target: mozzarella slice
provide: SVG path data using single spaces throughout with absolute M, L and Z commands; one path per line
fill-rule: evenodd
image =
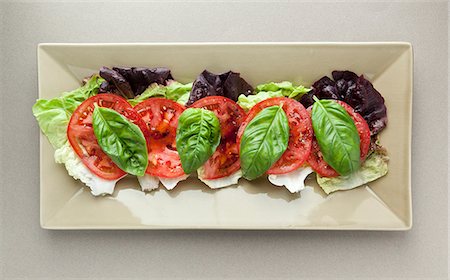
M 148 174 L 143 175 L 145 176 L 139 176 L 137 177 L 142 190 L 143 191 L 149 191 L 157 189 L 159 186 L 159 181 L 158 177 L 152 176 Z
M 241 170 L 239 170 L 232 174 L 228 176 L 222 178 L 214 179 L 210 180 L 202 178 L 203 171 L 203 167 L 202 167 L 198 169 L 198 178 L 203 182 L 209 187 L 212 189 L 216 189 L 226 187 L 237 184 L 239 179 L 243 176 Z
M 85 184 L 91 189 L 91 193 L 95 196 L 108 194 L 112 194 L 114 190 L 116 184 L 121 178 L 114 180 L 108 180 L 101 178 L 90 171 L 82 162 L 73 150 L 69 144 L 65 144 L 65 145 L 55 151 L 54 157 L 56 163 L 64 164 L 70 176 L 81 181 Z
M 268 176 L 269 181 L 274 185 L 279 186 L 285 186 L 291 193 L 295 193 L 300 191 L 305 188 L 304 182 L 306 178 L 309 174 L 313 172 L 312 167 L 306 166 L 285 174 L 273 175 Z
M 163 186 L 168 190 L 170 190 L 174 189 L 179 182 L 185 180 L 190 176 L 188 175 L 183 175 L 183 176 L 172 178 L 166 178 L 158 177 Z

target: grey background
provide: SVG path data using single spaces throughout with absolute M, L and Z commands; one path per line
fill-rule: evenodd
M 395 3 L 383 2 L 359 4 L 355 3 L 196 3 L 0 3 L 1 33 L 0 39 L 1 157 L 1 219 L 0 278 L 24 277 L 29 278 L 105 277 L 204 278 L 297 278 L 301 276 L 310 278 L 393 277 L 447 278 L 448 245 L 447 176 L 447 135 L 443 128 L 447 127 L 447 46 L 448 42 L 447 23 L 448 10 L 447 3 Z M 37 94 L 36 45 L 41 42 L 168 42 L 172 41 L 408 41 L 413 44 L 415 61 L 413 120 L 413 165 L 412 170 L 414 225 L 410 232 L 228 231 L 49 231 L 39 227 L 39 173 L 38 128 L 30 110 Z

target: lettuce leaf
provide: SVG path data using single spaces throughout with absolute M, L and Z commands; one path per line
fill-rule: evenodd
M 277 92 L 279 91 L 283 96 L 291 98 L 299 98 L 303 95 L 309 92 L 311 89 L 305 87 L 301 85 L 297 86 L 294 86 L 291 82 L 285 81 L 277 83 L 273 82 L 272 82 L 264 84 L 261 84 L 256 87 L 256 91 L 257 93 L 262 92 Z
M 347 176 L 341 176 L 329 178 L 325 177 L 322 177 L 317 174 L 317 181 L 319 185 L 324 191 L 325 193 L 329 194 L 332 192 L 340 190 L 347 190 L 352 189 L 373 181 L 387 174 L 388 170 L 388 164 L 389 158 L 385 149 L 379 146 L 367 157 L 366 161 L 362 165 L 359 170 Z
M 319 99 L 332 99 L 341 100 L 349 105 L 366 120 L 369 126 L 372 136 L 376 135 L 386 127 L 387 123 L 387 110 L 384 99 L 380 93 L 374 88 L 372 83 L 366 79 L 363 75 L 359 76 L 352 72 L 347 70 L 345 71 L 336 70 L 332 72 L 333 80 L 326 75 L 312 84 L 312 91 L 301 97 L 300 101 L 306 109 L 314 103 L 313 96 L 315 96 Z
M 210 96 L 223 96 L 228 98 L 236 102 L 240 94 L 248 95 L 253 92 L 253 87 L 244 80 L 240 75 L 241 74 L 231 71 L 219 74 L 215 74 L 205 69 L 194 81 L 190 96 L 187 105 L 191 105 L 195 102 L 205 97 Z
M 41 129 L 55 149 L 62 147 L 67 141 L 66 130 L 67 132 L 67 126 L 71 116 L 75 109 L 86 99 L 97 94 L 100 85 L 104 80 L 97 75 L 93 75 L 86 83 L 86 84 L 72 91 L 63 93 L 60 97 L 53 98 L 48 100 L 44 99 L 40 99 L 33 105 L 32 110 L 33 114 L 36 118 Z
M 155 83 L 162 85 L 167 85 L 173 78 L 169 69 L 164 67 L 149 68 L 145 67 L 114 67 L 111 69 L 104 66 L 99 70 L 99 75 L 106 80 L 100 89 L 100 93 L 113 93 L 128 98 L 133 98 L 141 94 L 152 84 Z
M 184 95 L 190 92 L 192 88 L 193 84 L 192 82 L 190 83 L 184 84 L 174 81 L 169 83 L 166 87 L 166 98 L 176 101 L 178 100 Z
M 301 85 L 295 87 L 291 82 L 285 81 L 278 83 L 272 82 L 258 85 L 255 90 L 255 94 L 251 95 L 247 95 L 243 94 L 239 95 L 237 103 L 246 111 L 250 110 L 255 104 L 269 98 L 278 97 L 287 97 L 297 99 L 312 90 Z
M 154 97 L 161 97 L 165 98 L 166 96 L 166 91 L 165 87 L 154 83 L 149 86 L 142 94 L 132 99 L 128 99 L 128 102 L 133 106 L 134 106 L 143 101 L 149 98 Z
M 149 86 L 142 94 L 138 96 L 133 99 L 128 99 L 129 103 L 134 106 L 143 101 L 149 98 L 154 97 L 161 97 L 170 99 L 180 103 L 184 105 L 189 97 L 190 90 L 192 89 L 192 83 L 183 84 L 175 81 L 171 81 L 168 86 L 165 86 L 154 83 Z
M 241 94 L 238 98 L 237 104 L 247 111 L 251 109 L 254 105 L 258 104 L 257 103 L 269 98 L 278 97 L 283 97 L 283 95 L 281 91 L 269 92 L 262 91 L 254 95 L 249 95 L 247 96 L 243 94 Z
M 189 99 L 190 93 L 191 92 L 186 92 L 177 99 L 177 103 L 178 103 L 184 106 L 186 105 Z

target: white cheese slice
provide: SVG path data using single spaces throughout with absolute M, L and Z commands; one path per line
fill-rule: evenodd
M 95 196 L 108 194 L 112 194 L 114 190 L 116 184 L 121 178 L 113 180 L 108 180 L 101 178 L 90 171 L 82 162 L 73 150 L 71 146 L 68 143 L 63 146 L 55 151 L 54 157 L 56 163 L 64 164 L 70 176 L 81 181 L 85 184 L 91 189 L 91 193 Z
M 241 170 L 239 170 L 232 174 L 228 176 L 216 179 L 212 179 L 210 180 L 202 178 L 203 171 L 203 167 L 202 167 L 198 169 L 198 178 L 203 182 L 209 187 L 212 189 L 216 189 L 226 187 L 237 184 L 239 179 L 243 176 Z
M 168 178 L 158 177 L 159 180 L 162 184 L 167 190 L 171 190 L 175 188 L 180 181 L 186 180 L 189 176 L 190 175 L 181 175 L 183 176 L 172 178 Z
M 137 177 L 142 190 L 143 191 L 149 191 L 157 189 L 159 186 L 159 181 L 158 177 L 152 176 L 148 174 L 143 175 L 145 176 L 139 176 Z
M 268 176 L 269 181 L 274 185 L 279 186 L 285 186 L 291 193 L 295 193 L 300 191 L 305 188 L 304 182 L 306 178 L 309 174 L 313 172 L 312 168 L 308 166 L 304 167 L 301 167 L 291 172 L 284 174 L 273 175 L 273 174 Z

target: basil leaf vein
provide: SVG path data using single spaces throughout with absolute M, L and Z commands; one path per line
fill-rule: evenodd
M 312 123 L 315 135 L 324 159 L 337 173 L 344 176 L 352 173 L 359 169 L 360 165 L 360 140 L 359 135 L 353 120 L 343 107 L 334 101 L 325 99 L 319 100 L 315 97 L 315 102 L 312 109 Z
M 188 108 L 179 116 L 176 139 L 176 145 L 181 161 L 182 167 L 185 173 L 188 174 L 194 171 L 203 165 L 215 151 L 220 142 L 220 122 L 214 113 L 204 109 Z
M 289 126 L 287 117 L 281 106 L 273 106 L 264 109 L 253 118 L 248 124 L 245 129 L 241 139 L 240 150 L 241 168 L 243 173 L 243 177 L 249 180 L 253 180 L 262 175 L 280 158 L 287 148 L 289 137 Z
M 96 107 L 93 113 L 93 127 L 94 133 L 102 150 L 108 155 L 117 166 L 126 172 L 138 176 L 143 176 L 147 167 L 148 161 L 148 155 L 145 137 L 139 127 L 131 122 L 124 116 L 113 110 L 108 108 Z

